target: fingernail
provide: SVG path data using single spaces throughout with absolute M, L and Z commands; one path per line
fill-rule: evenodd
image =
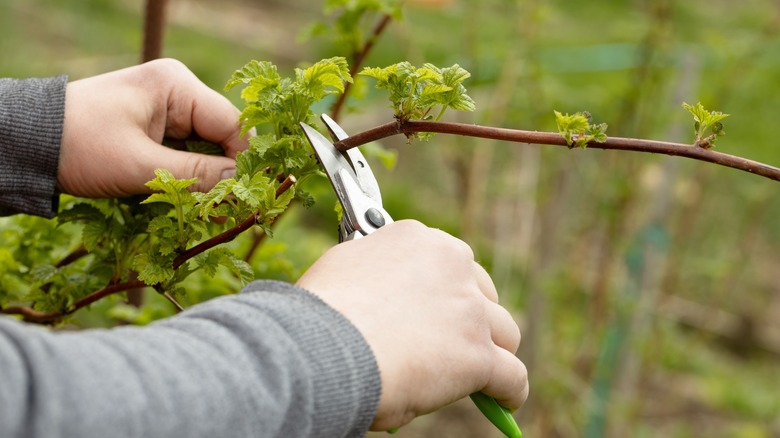
M 234 177 L 236 173 L 236 171 L 233 167 L 233 169 L 227 169 L 223 170 L 220 176 L 221 181 L 222 180 Z

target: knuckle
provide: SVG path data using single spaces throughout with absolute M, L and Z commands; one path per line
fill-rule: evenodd
M 416 235 L 425 233 L 429 228 L 417 220 L 409 219 L 405 219 L 396 222 L 396 228 L 403 232 Z
M 173 88 L 184 80 L 186 81 L 195 77 L 186 65 L 180 61 L 172 58 L 161 58 L 142 64 L 140 67 L 145 70 L 148 80 L 156 85 L 156 88 L 163 89 L 169 89 Z
M 162 58 L 147 62 L 144 65 L 156 74 L 162 75 L 175 74 L 189 71 L 185 64 L 178 60 L 171 58 Z

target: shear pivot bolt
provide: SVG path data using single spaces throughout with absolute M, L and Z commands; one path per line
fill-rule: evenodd
M 366 220 L 373 226 L 376 228 L 380 228 L 385 225 L 385 220 L 382 214 L 375 208 L 371 208 L 366 211 L 365 216 Z

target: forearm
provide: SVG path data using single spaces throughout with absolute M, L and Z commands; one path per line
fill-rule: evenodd
M 66 77 L 60 76 L 55 78 L 37 79 L 0 79 L 0 215 L 7 215 L 17 213 L 26 213 L 49 217 L 56 215 L 58 198 L 56 189 L 59 155 L 64 114 Z
M 368 345 L 349 322 L 314 296 L 286 284 L 261 282 L 250 285 L 256 292 L 213 300 L 153 326 L 62 334 L 41 331 L 0 319 L 0 435 L 34 437 L 78 436 L 83 437 L 131 437 L 362 436 L 372 422 L 379 397 L 380 383 L 377 368 Z

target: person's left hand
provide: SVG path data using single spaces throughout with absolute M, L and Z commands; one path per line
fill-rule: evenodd
M 186 66 L 176 60 L 164 59 L 69 83 L 67 87 L 65 113 L 58 177 L 58 187 L 62 192 L 85 197 L 119 197 L 150 192 L 144 184 L 154 178 L 154 169 L 161 168 L 169 170 L 178 178 L 199 178 L 192 190 L 206 191 L 218 182 L 234 173 L 236 153 L 248 147 L 246 139 L 240 137 L 239 112 L 227 99 L 201 82 Z M 227 154 L 224 158 L 174 150 L 160 144 L 164 136 L 183 139 L 194 132 L 204 139 L 221 145 Z

